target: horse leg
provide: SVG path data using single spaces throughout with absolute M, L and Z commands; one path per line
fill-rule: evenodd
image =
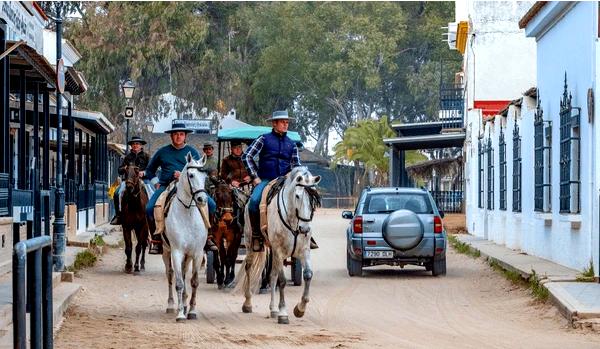
M 132 251 L 132 242 L 131 229 L 128 227 L 123 226 L 123 230 L 125 246 L 126 261 L 125 270 L 126 273 L 131 273 L 132 271 L 132 261 L 131 257 Z
M 277 281 L 279 278 L 279 270 L 283 268 L 283 259 L 271 249 L 272 261 L 271 271 L 268 275 L 271 280 L 270 282 L 271 286 L 271 303 L 269 303 L 269 308 L 271 311 L 271 318 L 275 318 L 279 313 L 279 308 L 275 302 L 275 293 L 277 290 Z
M 134 267 L 134 271 L 139 273 L 140 269 L 139 267 L 139 263 L 140 255 L 142 251 L 142 244 L 139 237 L 140 234 L 138 233 L 139 229 L 135 229 L 136 233 L 137 241 L 135 250 L 136 254 L 136 257 Z
M 182 322 L 186 320 L 184 308 L 184 292 L 185 284 L 182 270 L 184 257 L 181 253 L 175 250 L 171 250 L 171 258 L 175 276 L 176 284 L 176 288 L 178 299 L 178 305 L 177 310 L 178 314 L 176 320 L 178 322 Z
M 310 250 L 306 249 L 301 259 L 303 270 L 304 288 L 302 296 L 300 301 L 294 308 L 294 315 L 297 317 L 302 317 L 305 312 L 307 303 L 309 302 L 309 291 L 312 278 L 313 274 L 312 269 L 312 265 L 310 257 Z
M 175 308 L 173 294 L 173 274 L 174 272 L 172 266 L 171 260 L 170 253 L 165 250 L 162 256 L 165 267 L 165 270 L 168 283 L 168 290 L 169 294 L 168 301 L 168 305 L 165 313 L 175 313 Z
M 190 300 L 189 306 L 189 310 L 187 315 L 187 319 L 196 320 L 197 318 L 196 301 L 197 289 L 199 285 L 199 271 L 203 255 L 200 255 L 200 257 L 197 256 L 193 258 L 192 265 L 192 275 L 191 280 L 192 294 Z
M 252 313 L 252 293 L 250 287 L 250 276 L 249 272 L 252 266 L 251 260 L 253 259 L 252 256 L 255 252 L 252 252 L 250 247 L 245 260 L 245 272 L 243 278 L 243 288 L 244 292 L 245 300 L 242 307 L 242 311 L 245 313 Z
M 226 258 L 226 252 L 224 247 L 224 243 L 221 239 L 218 244 L 217 243 L 219 249 L 218 258 L 213 259 L 216 261 L 215 268 L 217 275 L 217 279 L 218 289 L 222 289 L 224 286 L 224 273 L 227 259 Z
M 181 263 L 182 268 L 183 290 L 183 303 L 184 313 L 187 313 L 188 309 L 187 304 L 188 295 L 187 292 L 186 275 L 187 273 L 190 260 L 189 256 L 185 255 L 183 259 L 182 265 Z
M 279 307 L 278 324 L 289 324 L 289 321 L 287 309 L 285 302 L 284 290 L 286 285 L 287 280 L 286 279 L 284 270 L 283 261 L 281 261 L 278 279 L 278 284 L 280 295 Z
M 267 255 L 267 259 L 262 279 L 260 288 L 259 293 L 262 294 L 269 292 L 269 285 L 270 287 L 269 281 L 272 270 L 273 260 L 273 255 L 272 251 L 268 250 Z M 272 284 L 272 287 L 275 287 L 275 284 Z
M 145 224 L 141 231 L 140 237 L 142 253 L 141 257 L 140 268 L 141 271 L 145 271 L 145 254 L 148 242 L 148 228 L 147 224 Z
M 235 277 L 235 265 L 237 257 L 239 247 L 241 239 L 237 239 L 237 235 L 233 234 L 230 245 L 228 244 L 227 254 L 226 271 L 227 275 L 225 281 L 225 285 L 229 285 L 234 281 Z

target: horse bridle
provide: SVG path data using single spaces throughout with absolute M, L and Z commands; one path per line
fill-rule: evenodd
M 137 186 L 135 185 L 131 179 L 128 178 L 125 180 L 126 186 L 128 183 L 131 184 L 134 188 L 137 187 L 137 191 L 134 191 L 131 195 L 136 198 L 140 195 L 141 191 L 140 181 L 138 178 L 137 185 Z M 139 167 L 134 165 L 129 165 L 125 168 L 133 167 L 131 168 L 138 168 L 139 170 Z
M 185 169 L 187 179 L 190 190 L 191 192 L 192 190 L 191 196 L 190 203 L 186 205 L 180 198 L 177 192 L 176 196 L 177 198 L 182 204 L 183 204 L 185 208 L 189 209 L 191 207 L 199 204 L 196 198 L 196 195 L 203 192 L 207 194 L 208 196 L 208 192 L 203 188 L 193 191 L 193 187 L 188 173 L 187 172 L 190 168 L 195 169 L 202 172 L 204 171 L 204 168 L 200 166 L 187 166 Z
M 296 229 L 293 229 L 287 221 L 282 214 L 281 205 L 283 205 L 283 208 L 286 212 L 286 217 L 288 211 L 283 200 L 285 188 L 285 185 L 277 195 L 277 204 L 279 217 L 284 226 L 291 232 L 294 237 L 294 243 L 292 251 L 292 256 L 295 252 L 297 242 L 297 238 L 299 234 L 308 235 L 300 231 L 300 221 L 307 222 L 311 222 L 314 216 L 315 208 L 311 207 L 311 214 L 309 219 L 300 216 L 298 208 L 296 208 L 296 214 L 297 224 Z M 306 188 L 314 188 L 316 185 L 306 185 L 297 183 L 295 186 L 299 186 L 304 188 L 303 195 L 307 194 L 306 193 Z

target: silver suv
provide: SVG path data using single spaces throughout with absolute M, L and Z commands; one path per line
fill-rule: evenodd
M 442 220 L 444 213 L 439 211 L 433 199 L 427 190 L 414 188 L 384 187 L 386 188 L 367 188 L 362 191 L 354 213 L 350 211 L 344 211 L 341 217 L 352 220 L 347 230 L 347 268 L 350 276 L 362 276 L 362 268 L 377 265 L 404 266 L 408 264 L 423 266 L 435 276 L 446 274 L 446 252 L 447 244 L 446 233 L 443 227 Z

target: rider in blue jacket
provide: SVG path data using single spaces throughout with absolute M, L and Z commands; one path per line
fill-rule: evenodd
M 287 111 L 274 111 L 270 120 L 273 128 L 271 132 L 262 135 L 255 140 L 246 150 L 242 156 L 242 160 L 247 169 L 248 173 L 253 180 L 254 187 L 249 202 L 249 210 L 253 236 L 252 246 L 253 250 L 258 251 L 262 250 L 264 245 L 263 239 L 260 229 L 260 224 L 259 207 L 263 191 L 266 185 L 272 180 L 285 175 L 290 172 L 293 167 L 301 166 L 297 144 L 287 136 L 290 118 Z M 318 248 L 316 244 L 311 238 L 311 248 Z M 259 156 L 258 167 L 255 158 Z
M 146 168 L 145 175 L 149 178 L 153 178 L 151 182 L 157 188 L 153 195 L 149 200 L 146 209 L 148 219 L 153 223 L 154 207 L 159 196 L 173 180 L 178 179 L 187 162 L 186 155 L 190 152 L 195 160 L 199 160 L 200 156 L 197 150 L 186 143 L 187 134 L 193 131 L 186 128 L 184 123 L 172 123 L 172 129 L 164 132 L 170 134 L 171 144 L 163 146 L 154 154 Z M 150 254 L 158 254 L 162 253 L 162 244 L 158 243 L 152 243 L 150 250 Z M 211 239 L 207 239 L 205 249 L 209 249 L 214 251 L 218 251 L 217 247 Z M 209 197 L 209 211 L 212 215 L 216 209 L 216 203 Z M 153 236 L 153 242 L 157 242 L 161 241 L 161 236 Z M 160 167 L 160 176 L 156 179 L 155 174 Z M 150 224 L 153 228 L 155 224 Z

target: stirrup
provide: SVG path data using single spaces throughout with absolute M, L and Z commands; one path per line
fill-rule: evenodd
M 252 239 L 252 251 L 255 252 L 263 252 L 264 250 L 264 238 L 260 236 L 254 236 L 253 234 Z
M 163 253 L 162 244 L 162 240 L 157 240 L 151 239 L 150 241 L 149 254 L 161 254 Z

